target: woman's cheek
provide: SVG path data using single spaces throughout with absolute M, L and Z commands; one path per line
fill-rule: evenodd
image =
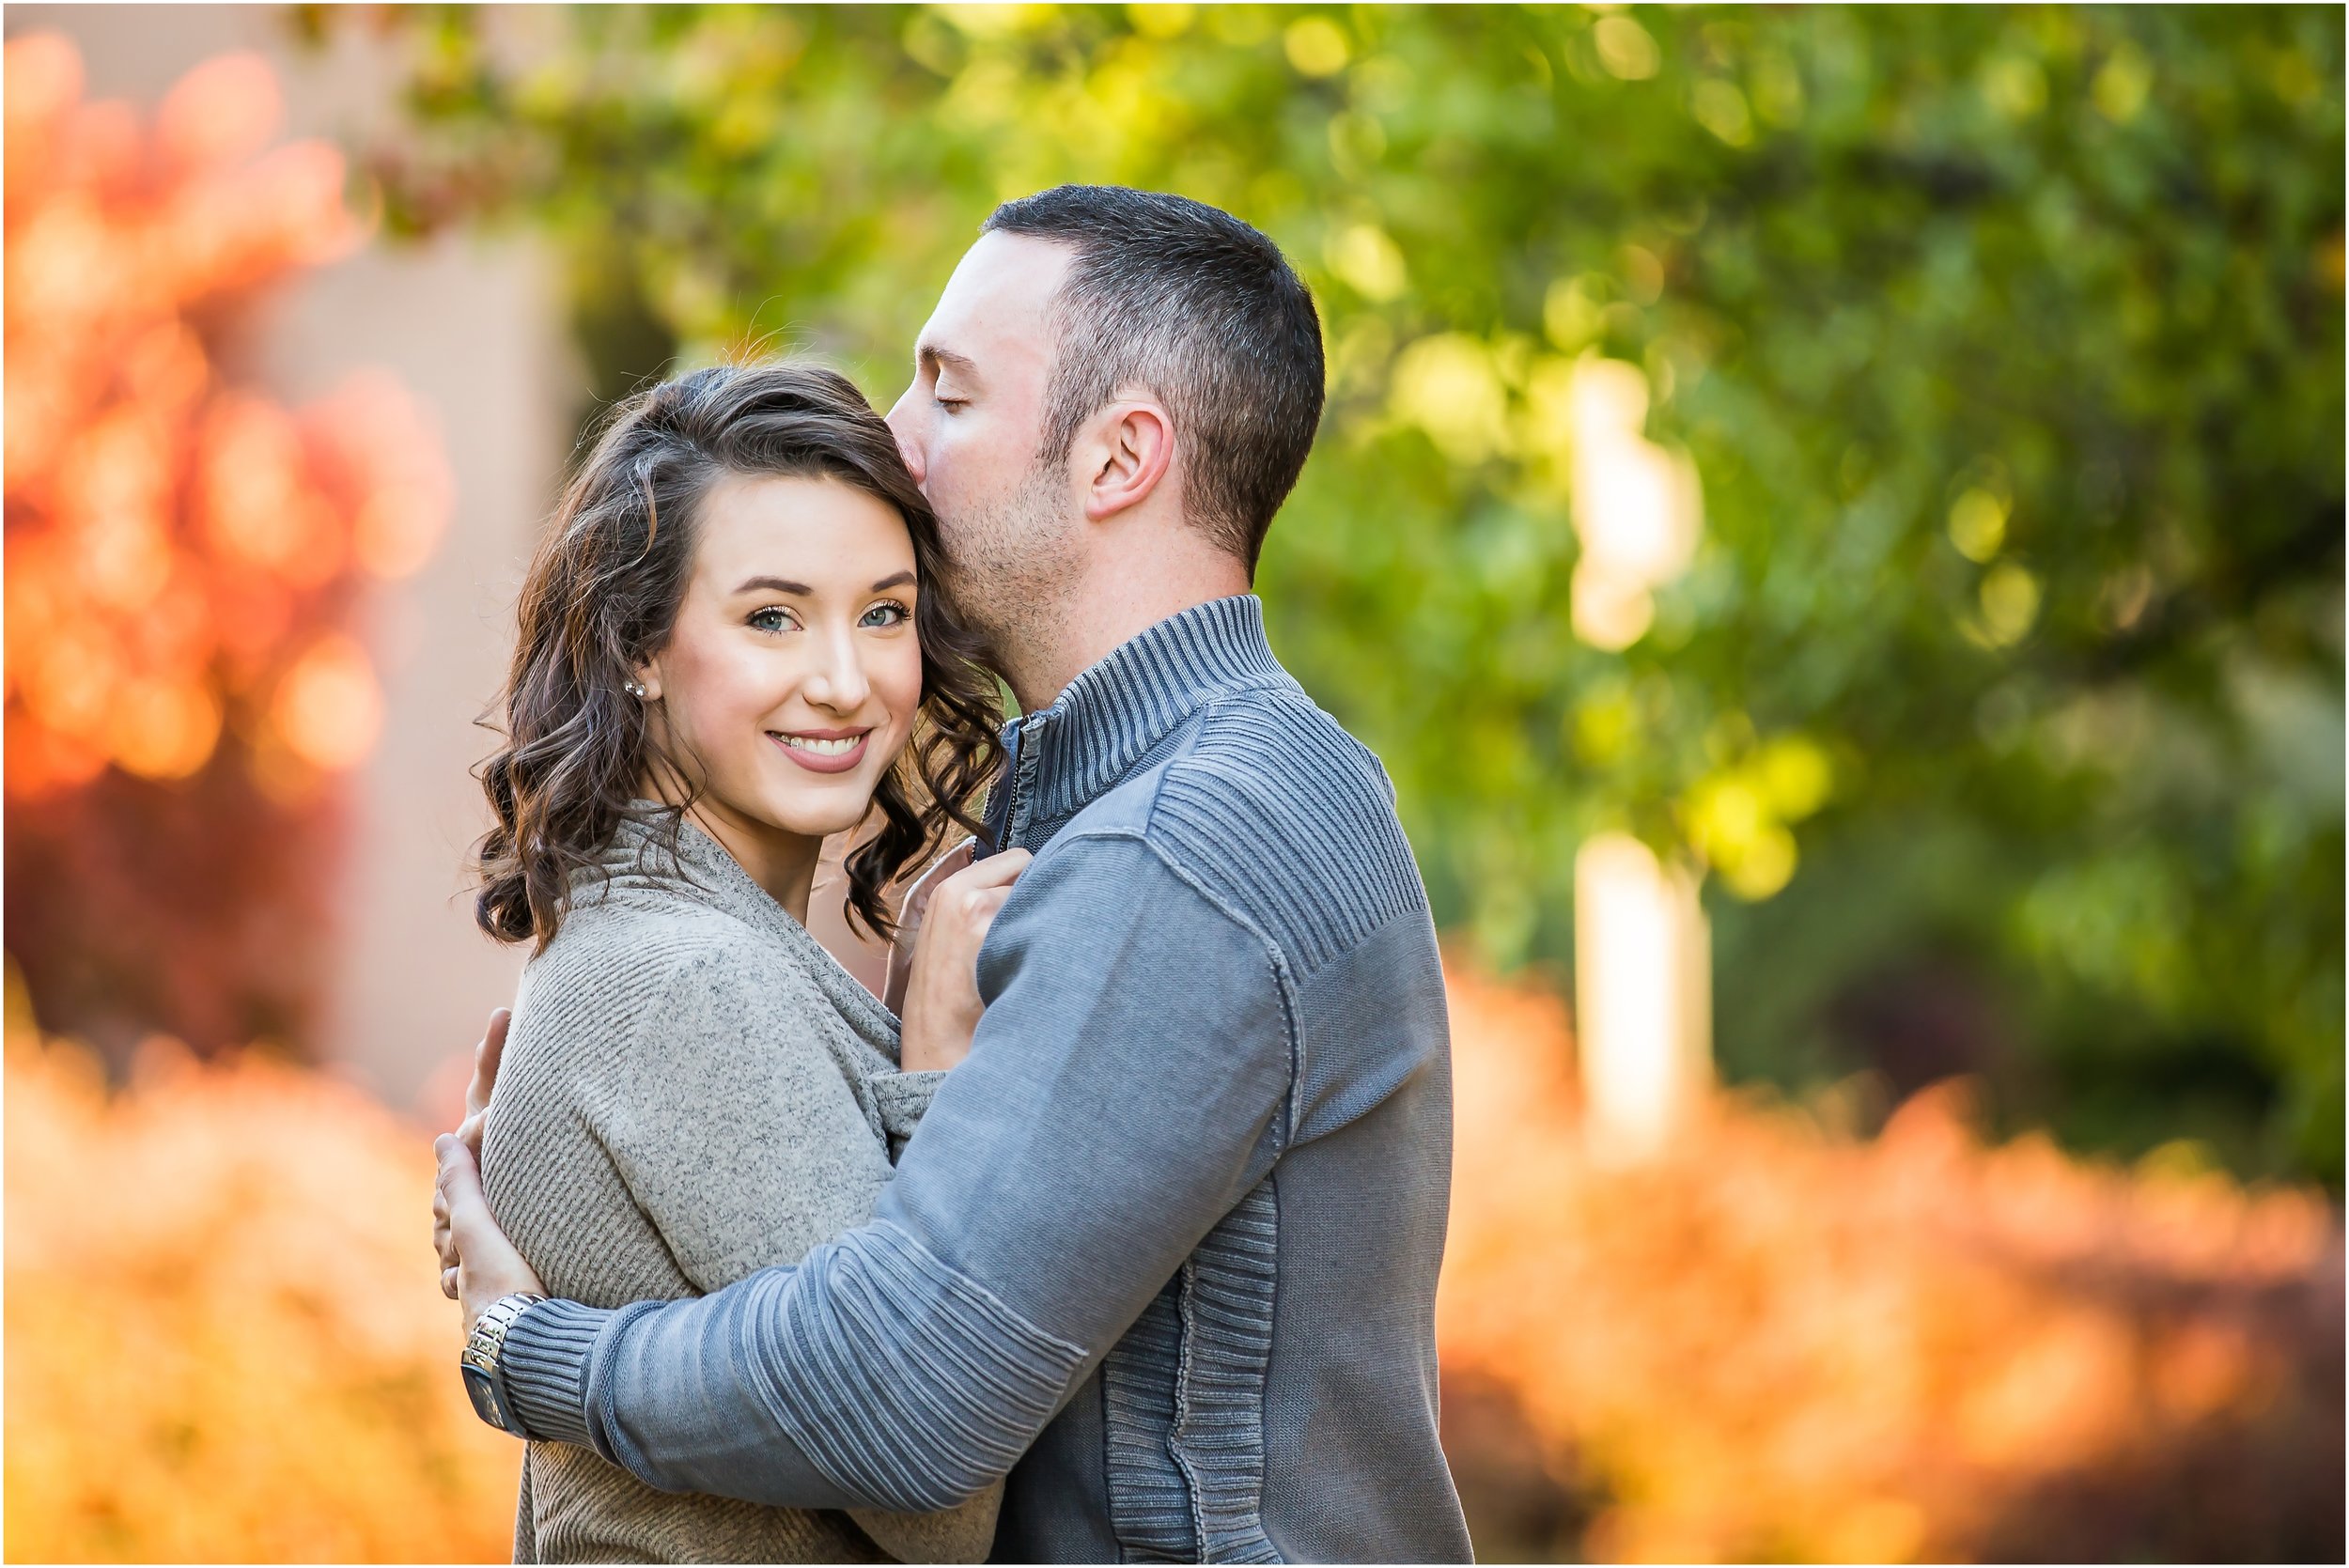
M 923 681 L 919 644 L 908 639 L 904 650 L 892 649 L 893 657 L 888 665 L 888 688 L 886 699 L 897 742 L 901 745 L 909 735 L 923 696 Z

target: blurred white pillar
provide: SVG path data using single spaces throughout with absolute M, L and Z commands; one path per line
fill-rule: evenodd
M 1693 877 L 1682 868 L 1664 866 L 1644 844 L 1624 834 L 1604 834 L 1585 842 L 1576 861 L 1576 954 L 1577 1042 L 1587 1132 L 1595 1147 L 1616 1157 L 1640 1157 L 1660 1151 L 1711 1083 L 1709 933 Z
M 1697 473 L 1687 454 L 1657 444 L 1643 434 L 1650 402 L 1647 379 L 1637 365 L 1588 354 L 1575 365 L 1570 394 L 1573 442 L 1570 486 L 1573 520 L 1581 546 L 1570 584 L 1572 624 L 1578 638 L 1596 647 L 1621 651 L 1643 636 L 1654 620 L 1653 590 L 1686 569 L 1695 556 L 1702 529 L 1702 494 Z
M 1604 834 L 1582 846 L 1576 863 L 1576 970 L 1578 1044 L 1588 1134 L 1596 1149 L 1631 1158 L 1658 1152 L 1711 1084 L 1709 935 L 1693 875 L 1682 866 L 1662 864 L 1645 845 L 1623 834 Z M 1650 387 L 1640 366 L 1587 353 L 1575 366 L 1571 385 L 1573 520 L 1581 546 L 1570 588 L 1576 636 L 1592 646 L 1619 651 L 1641 640 L 1654 620 L 1653 591 L 1689 567 L 1702 533 L 1702 487 L 1688 455 L 1650 441 L 1645 434 Z

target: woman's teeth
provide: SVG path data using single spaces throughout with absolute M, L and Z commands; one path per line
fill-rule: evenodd
M 778 735 L 777 738 L 787 747 L 805 751 L 817 755 L 841 755 L 852 751 L 862 739 L 861 736 L 829 739 L 807 737 L 786 735 Z

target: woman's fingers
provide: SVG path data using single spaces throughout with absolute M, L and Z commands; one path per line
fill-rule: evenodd
M 911 1067 L 951 1066 L 966 1053 L 983 1004 L 978 993 L 976 960 L 992 923 L 1033 857 L 1024 850 L 1007 850 L 956 872 L 937 887 L 914 941 L 902 986 L 893 970 L 890 993 L 907 1024 L 903 1060 Z
M 930 901 L 943 884 L 972 864 L 975 840 L 965 839 L 921 876 L 908 891 L 900 915 L 900 924 L 908 928 L 918 926 Z
M 985 860 L 975 862 L 957 875 L 956 879 L 972 887 L 1008 887 L 1033 861 L 1033 855 L 1027 850 L 1014 848 L 1004 850 Z
M 1025 850 L 1007 850 L 959 872 L 940 889 L 933 902 L 933 909 L 967 923 L 992 918 L 1033 857 Z
M 884 1004 L 894 1011 L 903 1014 L 916 965 L 923 927 L 935 902 L 948 885 L 972 865 L 976 840 L 967 838 L 945 854 L 909 888 L 899 911 L 896 934 L 892 944 L 883 995 Z

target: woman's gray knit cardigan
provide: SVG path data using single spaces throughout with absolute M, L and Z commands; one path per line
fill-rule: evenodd
M 554 1296 L 603 1307 L 707 1293 L 771 1265 L 795 1264 L 814 1246 L 867 1219 L 941 1073 L 899 1073 L 897 1022 L 710 838 L 688 824 L 672 859 L 663 833 L 630 821 L 591 871 L 574 879 L 572 904 L 551 944 L 526 966 L 483 1138 L 486 1194 L 501 1224 Z M 999 1493 L 936 1515 L 774 1509 L 729 1499 L 657 1492 L 584 1448 L 534 1441 L 525 1461 L 515 1543 L 517 1561 L 817 1562 L 984 1560 L 991 1542 Z

